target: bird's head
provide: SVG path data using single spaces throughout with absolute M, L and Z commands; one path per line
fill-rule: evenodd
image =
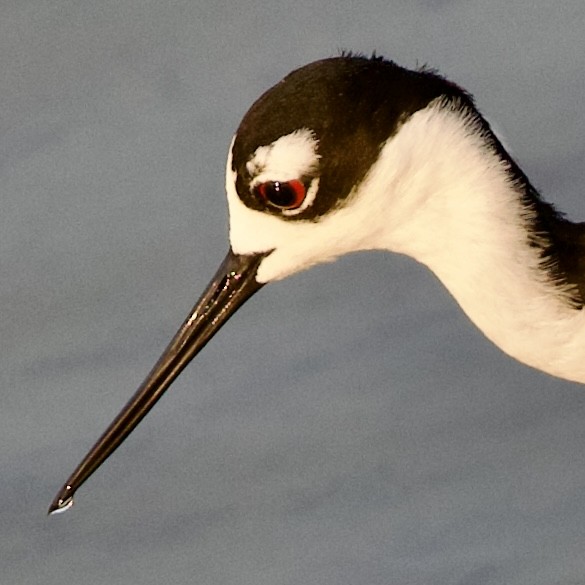
M 380 235 L 389 219 L 386 209 L 393 171 L 398 172 L 402 165 L 380 156 L 384 147 L 391 142 L 411 116 L 438 97 L 462 94 L 460 89 L 432 73 L 411 72 L 383 59 L 347 55 L 316 62 L 294 71 L 258 99 L 243 118 L 230 147 L 226 171 L 226 182 L 230 219 L 230 242 L 233 252 L 240 255 L 265 254 L 257 269 L 257 282 L 264 283 L 279 279 L 318 263 L 329 261 L 349 252 L 384 247 Z
M 142 385 L 67 481 L 51 505 L 50 511 L 62 511 L 71 505 L 74 492 L 122 442 L 158 400 L 182 370 L 242 303 L 266 283 L 283 278 L 317 263 L 328 261 L 351 251 L 384 247 L 382 236 L 392 218 L 388 216 L 386 192 L 405 164 L 399 163 L 400 148 L 388 149 L 411 117 L 439 97 L 465 97 L 460 89 L 431 72 L 412 72 L 377 57 L 370 58 L 344 55 L 310 64 L 293 72 L 259 98 L 244 117 L 231 143 L 227 164 L 226 183 L 230 220 L 230 251 L 198 302 Z

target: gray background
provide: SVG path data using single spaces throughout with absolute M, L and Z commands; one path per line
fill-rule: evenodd
M 45 511 L 58 488 L 143 378 L 225 255 L 227 223 L 223 184 L 226 150 L 239 120 L 256 96 L 293 68 L 344 49 L 380 53 L 410 67 L 426 62 L 473 92 L 535 184 L 573 218 L 584 218 L 582 192 L 585 122 L 585 4 L 581 1 L 498 1 L 252 2 L 5 0 L 0 3 L 0 296 L 1 304 L 0 401 L 0 582 L 8 584 L 316 584 L 320 585 L 451 584 L 576 584 L 585 582 L 585 389 L 528 369 L 497 351 L 474 329 L 433 276 L 408 259 L 382 254 L 360 254 L 269 286 L 247 304 L 197 359 L 119 452 L 80 490 L 74 510 L 48 519 Z

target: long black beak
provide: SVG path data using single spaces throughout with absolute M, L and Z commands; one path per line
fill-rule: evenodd
M 49 513 L 64 511 L 73 505 L 73 494 L 97 469 L 127 437 L 156 403 L 174 380 L 236 310 L 263 285 L 256 280 L 256 274 L 261 261 L 268 253 L 252 255 L 236 255 L 230 250 L 219 269 L 201 297 L 152 370 L 133 396 L 99 439 L 66 482 L 51 504 Z

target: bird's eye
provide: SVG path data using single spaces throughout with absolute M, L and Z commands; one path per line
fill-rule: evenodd
M 264 202 L 272 206 L 282 210 L 293 210 L 299 208 L 305 199 L 306 195 L 305 185 L 299 180 L 285 181 L 287 182 L 269 181 L 260 184 L 254 188 L 255 194 Z

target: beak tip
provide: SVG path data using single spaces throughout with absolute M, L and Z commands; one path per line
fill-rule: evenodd
M 74 503 L 72 489 L 71 485 L 65 485 L 55 498 L 51 504 L 48 510 L 48 515 L 53 515 L 62 513 L 68 510 L 72 507 Z

